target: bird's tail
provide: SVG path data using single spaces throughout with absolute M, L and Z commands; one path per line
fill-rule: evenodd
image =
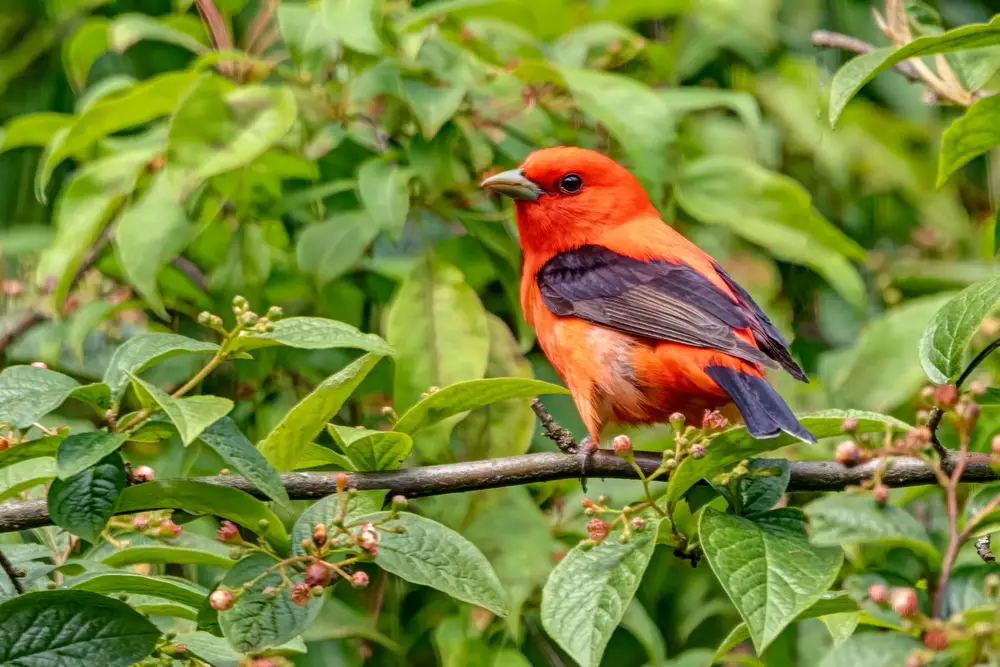
M 773 438 L 783 431 L 807 443 L 817 443 L 815 436 L 801 424 L 778 393 L 764 378 L 742 372 L 736 369 L 723 366 L 710 366 L 705 369 L 707 374 L 729 395 L 742 415 L 749 433 L 757 439 Z

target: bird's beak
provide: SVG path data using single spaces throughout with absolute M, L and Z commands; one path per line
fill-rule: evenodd
M 518 168 L 496 174 L 483 180 L 480 185 L 487 190 L 501 194 L 520 201 L 536 201 L 544 191 L 535 183 L 525 177 L 523 169 Z

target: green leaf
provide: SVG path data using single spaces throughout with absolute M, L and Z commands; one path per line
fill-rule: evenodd
M 592 548 L 574 547 L 553 570 L 543 590 L 541 606 L 542 623 L 547 633 L 582 667 L 598 667 L 608 641 L 621 620 L 634 596 L 654 550 L 660 520 L 647 517 L 645 530 L 633 533 L 628 542 L 623 543 L 613 534 Z
M 66 158 L 81 154 L 102 138 L 141 123 L 169 114 L 198 75 L 191 71 L 170 72 L 152 77 L 119 93 L 109 95 L 96 102 L 81 113 L 62 139 L 45 157 L 36 182 L 36 196 L 41 201 L 45 201 L 45 191 L 54 169 Z
M 123 593 L 155 596 L 197 608 L 205 600 L 207 592 L 201 587 L 178 578 L 153 576 L 122 572 L 104 572 L 82 578 L 72 583 L 71 588 L 75 590 L 82 590 L 105 594 L 114 594 Z
M 740 480 L 740 514 L 746 516 L 765 513 L 772 509 L 784 493 L 790 479 L 790 467 L 787 459 L 767 459 L 755 458 L 750 460 L 748 468 L 751 474 Z M 754 473 L 759 471 L 769 471 L 776 474 L 768 476 L 755 476 Z
M 66 480 L 97 463 L 106 456 L 116 451 L 125 443 L 127 438 L 124 434 L 109 433 L 104 431 L 93 431 L 69 435 L 60 443 L 57 454 L 58 476 L 61 480 Z
M 152 652 L 160 636 L 160 629 L 123 602 L 93 593 L 69 590 L 53 590 L 28 593 L 0 603 L 0 664 L 16 667 L 91 667 L 95 665 L 110 667 L 127 667 L 142 660 Z
M 403 512 L 388 525 L 405 527 L 404 533 L 379 531 L 380 540 L 375 562 L 379 567 L 412 583 L 431 587 L 441 591 L 458 600 L 487 609 L 504 618 L 510 612 L 507 595 L 488 560 L 472 543 L 458 533 L 435 521 L 411 513 Z M 389 513 L 382 512 L 359 518 L 355 522 L 376 522 L 385 518 Z
M 4 125 L 3 130 L 0 134 L 0 152 L 28 146 L 43 147 L 50 142 L 55 134 L 59 131 L 69 127 L 74 122 L 74 116 L 69 114 L 52 112 L 37 112 L 13 117 Z
M 843 560 L 843 552 L 839 547 L 827 548 L 811 545 L 806 530 L 806 521 L 800 510 L 788 508 L 770 511 L 750 519 L 725 514 L 706 507 L 699 524 L 699 538 L 706 557 L 715 574 L 747 624 L 758 655 L 800 614 L 816 603 L 835 581 Z
M 724 226 L 753 243 L 765 248 L 778 259 L 811 268 L 821 275 L 848 301 L 859 308 L 865 304 L 865 288 L 856 270 L 847 259 L 864 259 L 865 250 L 822 216 L 813 206 L 808 192 L 792 179 L 760 167 L 749 161 L 727 156 L 708 156 L 686 164 L 675 187 L 675 194 L 678 205 L 699 221 Z
M 332 465 L 345 470 L 353 470 L 354 466 L 350 459 L 330 448 L 320 445 L 311 442 L 308 446 L 303 449 L 295 466 L 296 470 L 326 466 Z
M 227 415 L 233 409 L 234 403 L 229 399 L 217 396 L 205 395 L 182 398 L 174 398 L 161 389 L 130 374 L 131 380 L 157 404 L 161 407 L 178 430 L 185 447 L 197 440 L 204 430 Z
M 859 608 L 856 602 L 848 595 L 844 593 L 828 593 L 821 596 L 820 600 L 796 616 L 795 621 L 800 621 L 815 618 L 823 618 L 832 615 L 857 613 Z M 750 632 L 746 623 L 741 623 L 729 633 L 716 650 L 714 662 L 722 662 L 727 653 L 739 644 L 750 638 Z
M 62 53 L 63 63 L 69 82 L 77 92 L 83 91 L 86 86 L 88 75 L 93 64 L 101 55 L 109 49 L 108 27 L 110 22 L 107 18 L 100 16 L 91 16 L 79 26 L 74 33 L 63 42 Z
M 423 137 L 428 140 L 432 139 L 456 113 L 469 89 L 465 85 L 457 84 L 441 84 L 433 86 L 418 81 L 407 79 L 402 81 L 402 95 L 419 123 Z
M 148 482 L 128 487 L 122 494 L 118 509 L 122 514 L 157 509 L 180 509 L 193 514 L 215 515 L 232 521 L 264 537 L 279 549 L 287 549 L 288 543 L 287 533 L 279 517 L 272 512 L 265 503 L 238 489 L 192 480 L 173 479 Z
M 672 88 L 665 90 L 660 93 L 675 123 L 689 113 L 715 108 L 724 107 L 737 114 L 748 129 L 755 133 L 759 132 L 761 125 L 761 116 L 759 106 L 753 95 L 745 91 L 724 90 L 693 86 Z
M 385 49 L 379 33 L 381 23 L 381 3 L 376 0 L 321 0 L 320 5 L 321 19 L 329 33 L 339 38 L 348 47 L 364 54 L 377 55 Z
M 700 480 L 712 477 L 727 466 L 759 453 L 779 448 L 798 441 L 784 433 L 772 439 L 757 440 L 748 434 L 743 426 L 725 431 L 715 437 L 707 448 L 704 457 L 699 459 L 685 458 L 670 478 L 666 496 L 671 506 L 675 505 L 691 487 Z M 870 412 L 847 410 L 829 410 L 799 417 L 800 422 L 819 439 L 842 435 L 841 425 L 844 419 L 850 417 L 858 420 L 858 433 L 883 432 L 888 425 L 899 430 L 910 430 L 910 426 L 892 417 Z
M 118 402 L 128 387 L 130 374 L 138 375 L 143 369 L 169 358 L 183 354 L 217 352 L 218 345 L 168 333 L 146 333 L 132 337 L 115 350 L 104 377 L 104 383 L 111 387 L 113 399 Z
M 296 246 L 296 257 L 299 270 L 306 274 L 314 276 L 318 286 L 321 287 L 351 270 L 362 257 L 379 232 L 379 228 L 366 211 L 356 211 L 343 213 L 338 212 L 326 221 L 306 227 L 299 237 Z
M 900 355 L 900 351 L 917 349 L 926 326 L 933 316 L 948 300 L 951 295 L 945 294 L 910 300 L 870 320 L 862 330 L 855 343 L 836 364 L 828 383 L 830 392 L 838 404 L 848 407 L 869 408 L 886 411 L 893 409 L 911 398 L 926 381 L 918 355 L 913 353 Z
M 824 658 L 818 667 L 857 667 L 862 664 L 866 667 L 898 667 L 904 664 L 911 653 L 922 647 L 921 642 L 913 637 L 900 633 L 864 633 L 854 635 L 835 648 Z
M 838 494 L 822 497 L 803 507 L 805 514 L 809 517 L 813 543 L 822 546 L 838 546 L 846 544 L 875 544 L 905 547 L 926 558 L 933 567 L 939 566 L 940 555 L 931 542 L 924 527 L 917 520 L 900 508 L 890 505 L 881 506 L 868 496 Z
M 386 162 L 379 158 L 374 158 L 362 164 L 358 172 L 357 182 L 359 197 L 361 202 L 375 224 L 395 239 L 399 239 L 409 211 L 410 203 L 408 186 L 409 172 L 397 165 Z
M 65 480 L 57 478 L 50 487 L 47 499 L 50 515 L 56 525 L 92 543 L 97 542 L 108 521 L 118 508 L 122 492 L 126 486 L 125 468 L 121 456 L 116 452 L 107 456 L 95 465 Z
M 43 457 L 34 459 L 22 461 L 16 464 L 5 467 L 0 471 L 0 502 L 15 497 L 28 490 L 38 486 L 50 483 L 56 476 L 56 466 L 55 459 L 51 457 Z
M 398 468 L 407 457 L 412 449 L 412 439 L 404 433 L 377 431 L 358 428 L 342 427 L 331 424 L 326 427 L 331 435 L 342 447 L 345 453 L 359 471 L 377 471 Z
M 645 650 L 651 664 L 660 665 L 666 661 L 666 644 L 661 632 L 656 623 L 650 616 L 643 605 L 638 600 L 633 599 L 626 609 L 621 621 L 621 627 L 625 629 L 636 638 Z
M 466 380 L 481 379 L 485 372 L 489 345 L 485 311 L 474 290 L 466 283 L 460 269 L 431 258 L 419 262 L 397 291 L 386 319 L 386 338 L 397 351 L 395 362 L 395 408 L 401 412 L 419 402 L 421 394 L 433 386 L 442 387 Z
M 970 523 L 973 518 L 995 497 L 1000 493 L 1000 483 L 980 485 L 976 487 L 967 500 L 964 512 L 966 523 L 965 529 L 972 531 L 973 535 L 983 534 L 995 524 L 1000 517 L 1000 511 L 995 510 L 984 516 L 975 524 Z
M 18 428 L 27 428 L 61 405 L 80 385 L 68 376 L 46 369 L 27 365 L 7 367 L 0 374 L 0 424 L 6 424 Z
M 550 394 L 569 394 L 568 390 L 563 387 L 539 380 L 524 378 L 490 378 L 455 383 L 431 394 L 416 404 L 400 417 L 394 426 L 394 430 L 412 435 L 423 429 L 438 423 L 448 418 L 501 400 Z
M 110 567 L 121 568 L 141 563 L 172 564 L 188 564 L 203 565 L 223 569 L 229 569 L 237 562 L 220 554 L 200 549 L 162 544 L 147 544 L 133 545 L 128 548 L 116 551 L 104 558 L 100 561 Z
M 393 348 L 382 338 L 374 334 L 363 333 L 354 327 L 335 320 L 313 317 L 291 317 L 276 322 L 272 331 L 267 333 L 260 333 L 245 331 L 230 345 L 233 351 L 246 351 L 266 347 L 281 345 L 303 349 L 324 349 L 347 348 L 359 349 L 385 356 L 391 356 L 394 352 Z
M 166 310 L 156 281 L 161 269 L 171 260 L 178 255 L 189 242 L 194 232 L 194 228 L 182 203 L 186 193 L 186 173 L 179 168 L 167 165 L 154 176 L 152 183 L 135 204 L 131 205 L 119 218 L 114 238 L 116 254 L 127 279 L 155 312 L 166 320 Z
M 189 50 L 197 54 L 202 54 L 209 50 L 202 42 L 185 32 L 169 25 L 166 20 L 159 20 L 144 14 L 132 13 L 117 16 L 108 29 L 108 45 L 110 49 L 123 53 L 137 43 L 144 40 L 151 40 L 169 43 Z
M 601 123 L 620 144 L 631 159 L 633 170 L 650 192 L 652 200 L 658 200 L 662 185 L 669 170 L 667 159 L 668 147 L 673 136 L 673 127 L 669 107 L 660 94 L 639 81 L 624 75 L 559 66 L 558 72 L 564 79 L 574 99 L 584 113 Z
M 249 582 L 255 582 L 248 588 L 240 593 L 231 609 L 218 612 L 219 624 L 228 641 L 240 652 L 250 652 L 281 645 L 297 636 L 308 627 L 319 612 L 326 596 L 310 599 L 307 605 L 300 606 L 292 602 L 289 587 L 283 584 L 283 580 L 277 568 L 271 569 L 278 561 L 271 556 L 257 553 L 246 557 L 230 570 L 222 582 L 223 588 L 236 589 Z M 303 575 L 289 569 L 290 579 L 296 583 L 301 583 Z M 276 595 L 266 595 L 263 590 L 270 587 L 280 588 Z
M 961 373 L 966 349 L 985 318 L 995 311 L 1000 303 L 1000 272 L 992 277 L 974 284 L 960 292 L 936 313 L 924 332 L 920 342 L 920 359 L 924 370 L 934 383 L 943 384 L 953 381 Z
M 60 435 L 46 437 L 13 445 L 0 452 L 0 469 L 23 462 L 43 457 L 54 457 L 62 440 L 66 438 L 68 430 L 64 429 Z
M 212 449 L 228 464 L 270 498 L 278 502 L 285 503 L 289 501 L 287 492 L 281 481 L 280 475 L 246 436 L 238 428 L 230 417 L 224 417 L 206 428 L 199 436 L 200 441 Z
M 905 60 L 946 52 L 978 48 L 1000 44 L 1000 18 L 995 18 L 988 24 L 969 24 L 942 34 L 920 37 L 898 48 L 887 47 L 856 57 L 843 66 L 835 75 L 831 85 L 829 116 L 832 128 L 847 104 L 863 86 L 878 74 Z
M 258 447 L 267 460 L 280 471 L 292 470 L 303 452 L 311 444 L 313 439 L 337 413 L 347 399 L 382 357 L 373 353 L 368 353 L 326 379 L 287 413 L 281 421 Z
M 941 146 L 939 157 L 937 184 L 941 186 L 951 174 L 975 157 L 984 153 L 1000 144 L 1000 102 L 995 95 L 982 99 L 966 110 L 962 116 L 951 123 L 942 135 Z

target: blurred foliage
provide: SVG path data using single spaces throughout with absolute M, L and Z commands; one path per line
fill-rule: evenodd
M 923 100 L 925 88 L 891 71 L 879 75 L 829 124 L 829 81 L 850 55 L 812 46 L 810 32 L 821 27 L 885 45 L 864 0 L 440 0 L 428 2 L 214 0 L 5 0 L 0 12 L 0 249 L 4 274 L 2 327 L 13 331 L 29 311 L 46 315 L 5 348 L 7 364 L 39 362 L 85 382 L 101 382 L 118 346 L 141 332 L 172 332 L 207 340 L 195 322 L 200 311 L 225 312 L 234 296 L 244 295 L 262 312 L 274 304 L 291 316 L 322 317 L 384 336 L 397 354 L 373 368 L 349 400 L 319 421 L 381 430 L 433 388 L 481 378 L 520 377 L 559 382 L 538 349 L 518 305 L 519 253 L 512 210 L 476 189 L 484 174 L 515 166 L 534 148 L 568 143 L 606 151 L 637 173 L 666 219 L 715 257 L 752 294 L 789 338 L 813 383 L 772 378 L 796 412 L 831 407 L 880 411 L 913 424 L 924 376 L 917 348 L 931 317 L 957 292 L 996 273 L 996 152 L 963 148 L 937 166 L 942 133 L 964 110 Z M 303 637 L 310 651 L 294 657 L 296 665 L 561 665 L 569 660 L 542 630 L 538 599 L 553 564 L 585 534 L 576 481 L 422 500 L 416 510 L 463 534 L 490 559 L 515 611 L 505 621 L 384 574 L 368 591 L 338 591 Z M 659 545 L 620 629 L 611 637 L 603 665 L 703 665 L 741 617 L 706 563 L 694 569 Z M 228 361 L 202 384 L 203 392 L 233 401 L 232 420 L 252 442 L 263 441 L 317 385 L 359 357 L 354 345 L 302 345 L 253 349 L 254 360 Z M 538 433 L 524 397 L 462 413 L 413 434 L 413 464 L 462 461 L 553 449 Z M 121 452 L 133 464 L 151 463 L 161 478 L 217 473 L 224 461 L 200 442 L 184 449 L 177 439 L 129 442 Z M 761 660 L 768 665 L 816 664 L 845 635 L 827 617 L 794 623 L 775 637 Z M 995 8 L 985 0 L 907 3 L 922 34 L 989 19 Z M 902 581 L 915 581 L 912 555 L 855 549 L 847 560 L 859 572 L 878 566 Z M 198 368 L 197 358 L 184 354 L 159 363 L 142 377 L 173 391 Z M 38 468 L 5 468 L 0 494 L 30 496 L 53 476 Z M 931 524 L 944 510 L 939 492 L 897 498 Z M 985 407 L 972 447 L 984 452 L 1000 426 L 1000 406 Z M 43 423 L 93 431 L 92 413 L 69 405 Z M 642 498 L 637 484 L 594 481 L 591 491 L 624 503 Z M 989 53 L 960 71 L 980 88 L 998 85 Z M 583 433 L 568 396 L 551 396 L 545 403 L 560 422 Z M 638 449 L 664 449 L 670 429 L 658 426 L 633 433 Z M 790 457 L 831 458 L 833 442 L 781 450 Z M 970 339 L 980 349 L 998 333 L 1000 322 L 991 315 Z M 212 568 L 168 565 L 211 586 Z M 290 522 L 307 504 L 295 501 L 281 510 Z M 988 381 L 1000 368 L 994 359 L 976 377 Z M 965 123 L 1000 113 L 982 106 Z M 64 539 L 48 528 L 31 539 Z M 931 529 L 929 540 L 942 548 L 944 535 Z M 335 431 L 316 440 L 328 452 Z M 309 460 L 319 470 L 337 463 Z

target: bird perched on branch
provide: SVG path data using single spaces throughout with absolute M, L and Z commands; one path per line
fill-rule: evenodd
M 775 437 L 783 431 L 811 444 L 816 439 L 798 420 L 764 376 L 764 368 L 780 366 L 804 383 L 809 379 L 789 354 L 787 341 L 748 294 L 710 256 L 664 223 L 636 177 L 611 159 L 592 150 L 556 146 L 531 153 L 520 167 L 484 179 L 483 188 L 515 199 L 520 240 L 524 258 L 520 296 L 525 318 L 535 328 L 541 348 L 567 385 L 589 434 L 584 449 L 588 454 L 598 447 L 602 431 L 609 423 L 630 424 L 665 422 L 672 413 L 682 413 L 689 422 L 701 423 L 703 412 L 735 404 L 750 434 L 759 439 Z

